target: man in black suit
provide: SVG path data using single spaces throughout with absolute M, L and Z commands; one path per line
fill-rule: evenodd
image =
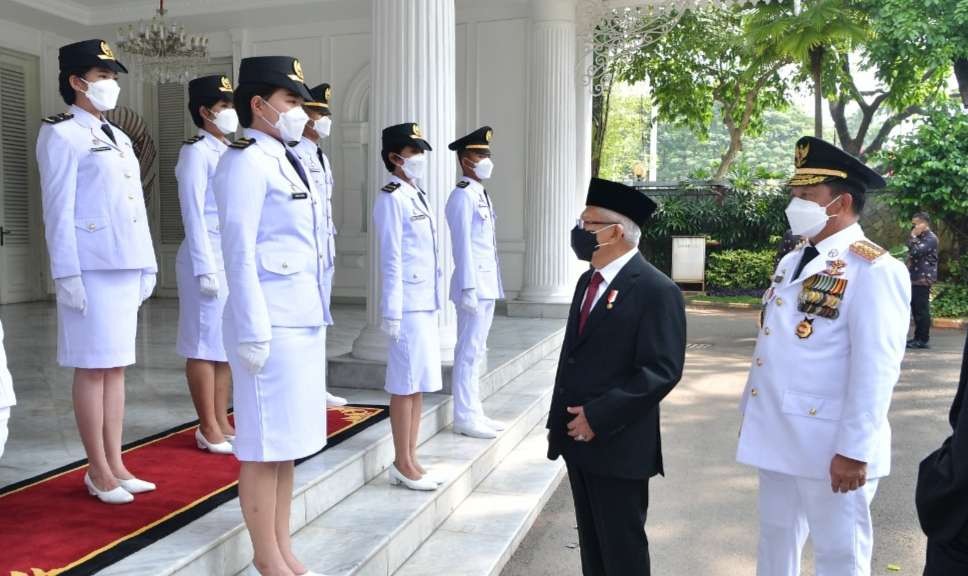
M 590 261 L 592 267 L 578 280 L 560 358 L 548 424 L 549 458 L 565 457 L 576 510 L 584 576 L 646 576 L 650 575 L 648 544 L 645 532 L 649 477 L 663 473 L 658 404 L 680 380 L 684 364 L 686 327 L 684 303 L 680 288 L 641 257 L 638 246 L 642 226 L 657 206 L 638 190 L 613 182 L 592 178 L 584 211 L 572 235 L 572 246 L 579 259 Z
M 959 386 L 950 412 L 949 419 L 953 432 L 940 448 L 930 455 L 921 463 L 917 482 L 916 501 L 921 526 L 928 539 L 924 576 L 948 576 L 968 574 L 968 397 L 968 340 L 966 340 Z

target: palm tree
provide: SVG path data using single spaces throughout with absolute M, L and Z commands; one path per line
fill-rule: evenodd
M 854 0 L 803 0 L 800 10 L 795 9 L 793 0 L 781 0 L 775 3 L 757 5 L 747 24 L 747 33 L 763 57 L 774 58 L 790 58 L 800 63 L 803 70 L 811 76 L 814 86 L 815 114 L 815 135 L 821 138 L 823 134 L 823 91 L 822 80 L 825 58 L 829 52 L 842 50 L 849 52 L 852 47 L 866 39 L 870 33 L 867 15 L 859 8 Z

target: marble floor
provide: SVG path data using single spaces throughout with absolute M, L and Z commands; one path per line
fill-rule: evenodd
M 56 364 L 56 315 L 53 303 L 35 303 L 0 306 L 0 315 L 6 335 L 5 344 L 18 401 L 11 414 L 9 439 L 0 466 L 0 487 L 83 458 L 84 453 L 75 428 L 71 396 L 72 371 Z M 152 299 L 141 311 L 137 349 L 138 363 L 127 371 L 127 405 L 124 435 L 124 442 L 133 441 L 196 418 L 185 383 L 184 360 L 175 353 L 174 346 L 177 327 L 177 301 L 173 299 Z M 488 365 L 497 365 L 521 351 L 529 342 L 533 343 L 561 328 L 564 320 L 510 318 L 501 315 L 496 318 L 488 343 Z M 327 355 L 331 358 L 347 354 L 367 319 L 364 306 L 345 305 L 334 308 L 335 324 L 328 333 Z M 337 393 L 353 397 L 353 390 L 334 389 Z

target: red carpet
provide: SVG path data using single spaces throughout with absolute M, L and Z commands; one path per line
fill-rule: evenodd
M 92 574 L 175 531 L 237 496 L 238 462 L 233 456 L 212 455 L 196 448 L 194 438 L 195 422 L 125 446 L 125 465 L 134 473 L 157 484 L 157 491 L 136 496 L 135 503 L 118 506 L 101 505 L 82 485 L 87 461 L 82 461 L 22 482 L 0 489 L 0 576 L 75 576 Z M 387 417 L 387 407 L 354 405 L 328 409 L 329 448 Z

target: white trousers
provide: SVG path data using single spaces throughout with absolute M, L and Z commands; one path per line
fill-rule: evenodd
M 876 492 L 878 480 L 868 480 L 865 486 L 847 494 L 833 493 L 829 480 L 809 479 L 761 470 L 759 476 L 759 499 L 760 533 L 758 548 L 757 576 L 799 576 L 803 547 L 809 535 L 812 541 L 815 554 L 816 576 L 870 576 L 873 533 L 869 506 Z
M 487 337 L 493 321 L 495 304 L 495 300 L 479 300 L 477 313 L 467 312 L 458 305 L 458 331 L 452 377 L 452 389 L 454 405 L 454 423 L 466 425 L 478 422 L 484 415 L 480 395 L 480 366 L 485 357 Z
M 10 414 L 10 407 L 2 407 L 0 410 L 0 458 L 2 458 L 4 452 L 4 448 L 8 438 L 8 422 Z

